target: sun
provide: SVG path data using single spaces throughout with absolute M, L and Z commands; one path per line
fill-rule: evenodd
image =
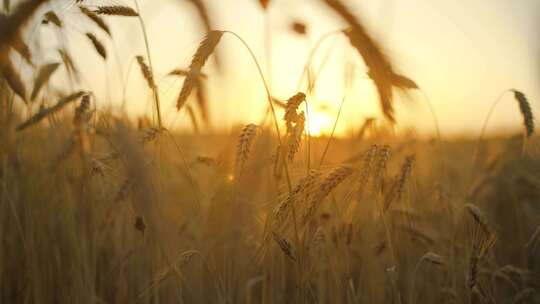
M 319 112 L 315 111 L 309 113 L 308 123 L 307 127 L 310 134 L 310 136 L 314 136 L 316 137 L 324 135 L 329 135 L 332 130 L 332 121 L 331 117 L 324 113 Z

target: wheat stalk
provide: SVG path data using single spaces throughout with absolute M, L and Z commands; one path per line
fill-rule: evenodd
M 244 168 L 245 164 L 249 157 L 251 148 L 258 130 L 258 126 L 254 124 L 248 124 L 241 131 L 237 145 L 236 158 L 235 173 L 236 177 L 240 177 Z
M 119 16 L 134 17 L 138 17 L 139 15 L 136 11 L 129 7 L 125 6 L 115 5 L 117 6 L 98 6 L 96 10 L 94 12 L 99 15 Z
M 292 124 L 296 123 L 298 116 L 297 110 L 301 103 L 305 101 L 306 97 L 305 93 L 299 92 L 293 96 L 288 99 L 286 105 L 284 117 L 283 119 L 284 119 L 287 125 L 287 130 L 292 129 Z
M 152 72 L 149 67 L 145 62 L 143 57 L 141 56 L 136 56 L 136 59 L 140 68 L 142 74 L 151 90 L 156 90 L 157 86 L 156 86 Z
M 341 166 L 335 168 L 327 174 L 324 180 L 320 183 L 319 188 L 309 203 L 308 207 L 306 209 L 302 218 L 302 221 L 305 225 L 309 222 L 316 212 L 322 200 L 336 187 L 341 183 L 349 176 L 355 171 L 351 168 L 346 166 Z
M 528 138 L 532 136 L 534 132 L 534 117 L 531 108 L 531 106 L 525 95 L 519 91 L 514 89 L 513 91 L 515 99 L 518 101 L 519 106 L 523 119 L 526 137 Z
M 94 34 L 90 33 L 86 33 L 87 38 L 90 40 L 94 47 L 97 53 L 105 60 L 107 59 L 107 52 L 104 46 L 97 38 Z
M 223 35 L 223 31 L 210 31 L 201 43 L 198 48 L 193 58 L 189 67 L 189 72 L 185 79 L 180 93 L 177 102 L 177 110 L 181 110 L 187 101 L 188 98 L 193 89 L 196 85 L 202 68 L 209 57 L 214 51 L 221 38 Z
M 492 229 L 490 224 L 487 219 L 487 218 L 483 213 L 480 208 L 479 209 L 476 205 L 470 204 L 465 204 L 465 208 L 467 211 L 475 221 L 482 229 L 486 235 L 488 235 L 492 233 Z
M 368 184 L 371 173 L 373 170 L 373 163 L 378 151 L 379 147 L 374 144 L 364 153 L 362 170 L 361 170 L 357 185 L 356 195 L 358 202 L 360 202 L 364 193 L 364 189 Z
M 49 80 L 54 73 L 58 68 L 61 65 L 58 63 L 49 63 L 51 64 L 47 64 L 40 68 L 36 77 L 34 87 L 31 94 L 31 100 L 34 100 L 37 96 L 42 88 Z
M 110 36 L 111 34 L 109 26 L 106 23 L 102 18 L 92 11 L 86 7 L 84 6 L 79 6 L 79 8 L 83 14 L 87 17 Z
M 294 253 L 294 250 L 291 243 L 286 239 L 280 236 L 274 232 L 272 232 L 274 240 L 278 245 L 282 251 L 287 257 L 296 262 L 297 261 L 296 257 Z
M 408 156 L 405 160 L 402 166 L 400 173 L 395 182 L 384 202 L 383 211 L 387 211 L 393 201 L 399 201 L 402 195 L 407 181 L 411 173 L 414 164 L 415 158 L 414 156 Z
M 395 87 L 401 89 L 418 89 L 417 85 L 410 79 L 402 75 L 397 74 L 393 69 L 390 61 L 384 54 L 378 43 L 371 37 L 366 29 L 360 22 L 340 0 L 323 0 L 327 5 L 349 23 L 350 28 L 343 32 L 349 39 L 352 46 L 356 49 L 363 59 L 369 70 L 368 74 L 376 86 L 381 107 L 385 116 L 390 122 L 395 123 L 392 88 Z
M 313 191 L 315 186 L 318 185 L 321 175 L 319 171 L 312 170 L 308 175 L 300 180 L 293 188 L 288 194 L 286 198 L 279 204 L 277 206 L 274 211 L 274 217 L 278 223 L 283 223 L 286 219 L 289 213 L 291 206 L 303 198 L 308 199 L 314 194 Z
M 16 128 L 17 131 L 21 131 L 39 122 L 46 117 L 62 109 L 66 105 L 71 102 L 76 100 L 86 94 L 86 92 L 81 91 L 72 94 L 61 99 L 57 103 L 57 104 L 49 108 L 42 109 L 37 113 L 24 122 L 18 125 Z

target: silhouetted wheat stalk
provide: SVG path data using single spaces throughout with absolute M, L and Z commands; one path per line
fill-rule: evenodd
M 94 47 L 97 53 L 105 60 L 107 59 L 107 52 L 105 47 L 98 39 L 93 33 L 86 33 L 87 38 L 88 38 Z
M 103 19 L 95 13 L 86 7 L 84 6 L 79 6 L 79 8 L 83 14 L 87 17 L 110 36 L 111 34 L 109 27 Z
M 237 145 L 236 156 L 235 174 L 238 179 L 243 172 L 244 166 L 249 157 L 251 148 L 259 126 L 252 124 L 247 124 L 242 130 L 239 137 Z
M 63 107 L 71 102 L 75 101 L 87 93 L 81 91 L 72 94 L 61 99 L 57 103 L 57 104 L 49 108 L 46 108 L 41 110 L 27 120 L 16 127 L 16 131 L 21 131 L 39 122 L 43 119 L 52 114 L 62 109 Z
M 196 86 L 202 68 L 210 56 L 214 51 L 221 38 L 223 35 L 223 31 L 210 31 L 201 43 L 198 48 L 192 60 L 188 70 L 188 74 L 184 80 L 184 83 L 178 98 L 176 106 L 178 111 L 182 109 L 186 102 L 189 96 L 192 91 Z
M 94 12 L 99 15 L 120 16 L 132 17 L 136 17 L 140 15 L 136 12 L 136 11 L 129 7 L 116 5 L 117 6 L 98 6 L 96 10 Z

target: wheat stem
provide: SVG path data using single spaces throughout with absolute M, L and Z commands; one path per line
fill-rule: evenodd
M 137 0 L 133 0 L 135 5 L 138 16 L 136 17 L 138 18 L 143 35 L 145 43 L 145 47 L 148 59 L 148 63 L 152 74 L 154 71 L 151 54 L 150 50 L 148 37 L 146 27 L 141 15 L 139 6 Z M 160 107 L 160 101 L 159 94 L 157 89 L 154 89 L 153 92 L 155 102 L 158 121 L 158 125 L 161 129 L 162 125 L 162 121 Z
M 334 136 L 335 132 L 338 122 L 339 118 L 340 118 L 344 102 L 345 102 L 346 98 L 346 96 L 343 96 L 333 127 L 332 131 L 326 145 L 322 156 L 319 165 L 319 169 L 320 169 L 324 161 L 326 156 L 329 149 L 330 144 Z
M 264 85 L 270 109 L 271 109 L 279 145 L 282 145 L 282 140 L 276 113 L 273 105 L 272 98 L 269 86 L 265 78 L 261 67 L 254 53 L 245 40 L 235 33 L 231 31 L 223 31 L 224 33 L 228 33 L 232 35 L 238 39 L 245 47 L 247 49 L 257 68 L 261 79 Z M 287 163 L 284 163 L 289 193 L 292 188 Z

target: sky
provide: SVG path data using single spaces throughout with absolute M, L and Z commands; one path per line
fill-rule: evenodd
M 415 80 L 422 90 L 396 99 L 398 127 L 402 129 L 415 128 L 419 134 L 433 134 L 434 124 L 427 103 L 431 101 L 443 134 L 449 136 L 477 134 L 492 103 L 505 89 L 514 88 L 521 90 L 529 97 L 534 109 L 540 107 L 540 0 L 509 0 L 343 0 L 366 26 L 374 38 L 381 44 L 398 71 Z M 347 25 L 319 0 L 272 0 L 266 17 L 257 0 L 206 0 L 214 29 L 235 31 L 252 47 L 264 70 L 276 98 L 285 99 L 296 93 L 301 72 L 310 50 L 321 36 L 328 32 L 343 28 Z M 114 42 L 82 19 L 76 8 L 56 3 L 54 7 L 68 20 L 70 49 L 77 58 L 76 63 L 85 74 L 83 84 L 95 91 L 101 105 L 110 104 L 117 109 L 122 103 L 122 82 L 127 80 L 126 110 L 133 115 L 151 114 L 152 98 L 133 60 L 134 56 L 145 54 L 144 42 L 136 18 L 106 18 L 112 29 Z M 327 57 L 314 94 L 310 99 L 313 132 L 329 133 L 343 101 L 341 116 L 336 129 L 337 134 L 344 135 L 358 129 L 367 117 L 381 117 L 375 89 L 366 75 L 366 69 L 361 59 L 345 38 L 337 35 L 326 40 L 316 53 L 313 65 L 316 70 Z M 162 100 L 162 110 L 166 126 L 176 128 L 191 128 L 186 112 L 179 113 L 173 108 L 183 80 L 165 76 L 173 68 L 186 68 L 204 33 L 194 7 L 185 0 L 139 0 L 149 36 L 151 54 Z M 210 90 L 210 108 L 213 130 L 228 130 L 237 124 L 260 123 L 265 114 L 266 102 L 264 88 L 248 52 L 231 36 L 225 36 L 217 47 L 223 67 L 218 72 L 212 59 L 205 68 Z M 487 127 L 490 132 L 507 132 L 520 130 L 521 120 L 517 105 L 510 94 L 506 94 Z M 102 63 L 82 35 L 89 30 L 105 41 L 112 54 L 106 64 Z M 86 0 L 87 6 L 114 4 L 134 6 L 132 0 Z M 290 25 L 294 20 L 307 24 L 308 34 L 303 37 L 291 32 Z M 45 48 L 55 36 L 52 29 L 46 28 L 37 33 Z M 270 25 L 270 57 L 265 52 L 265 19 Z M 353 80 L 345 90 L 345 70 L 352 71 Z

